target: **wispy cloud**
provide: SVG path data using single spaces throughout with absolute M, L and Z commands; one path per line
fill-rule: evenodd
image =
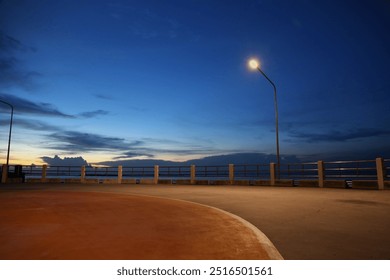
M 55 108 L 55 106 L 49 103 L 41 102 L 34 102 L 27 99 L 4 93 L 0 93 L 0 99 L 5 100 L 14 106 L 15 113 L 22 115 L 23 114 L 42 116 L 60 117 L 67 118 L 93 118 L 95 117 L 109 114 L 109 112 L 105 110 L 98 109 L 98 110 L 83 112 L 75 115 L 67 114 Z M 0 111 L 3 109 L 0 105 Z
M 15 57 L 15 52 L 26 52 L 35 51 L 35 49 L 24 45 L 18 40 L 12 37 L 5 34 L 0 30 L 0 73 L 1 71 L 0 80 L 0 85 L 3 87 L 10 87 L 15 86 L 20 87 L 27 90 L 31 90 L 37 87 L 36 79 L 42 75 L 38 72 L 25 69 L 21 61 Z
M 83 112 L 77 115 L 84 118 L 92 118 L 96 117 L 100 115 L 105 115 L 109 114 L 109 112 L 105 110 L 94 110 L 96 111 Z
M 6 34 L 1 30 L 0 31 L 0 50 L 3 52 L 7 52 L 7 53 L 15 51 L 36 51 L 35 48 L 29 47 L 23 44 L 18 40 Z
M 295 130 L 289 132 L 289 136 L 302 140 L 309 143 L 318 142 L 339 142 L 358 139 L 372 137 L 385 136 L 390 135 L 390 130 L 386 129 L 370 128 L 357 128 L 359 129 L 333 130 L 328 132 L 320 133 L 299 131 Z
M 59 131 L 62 129 L 61 128 L 57 126 L 51 125 L 45 122 L 36 120 L 19 118 L 15 118 L 13 121 L 13 125 L 22 128 L 27 129 L 44 132 L 50 131 L 51 132 L 55 131 Z M 0 120 L 0 125 L 7 125 L 9 124 L 9 120 L 5 119 L 1 119 L 3 120 Z
M 215 154 L 215 149 L 211 147 L 202 147 L 198 145 L 193 145 L 176 141 L 163 139 L 150 139 L 150 138 L 133 141 L 129 141 L 123 138 L 113 137 L 92 133 L 84 133 L 76 131 L 68 131 L 57 131 L 48 135 L 47 138 L 49 141 L 46 147 L 50 149 L 65 152 L 70 152 L 74 153 L 81 152 L 104 151 L 118 155 L 113 157 L 114 160 L 127 159 L 138 157 L 154 158 L 158 155 L 182 155 L 187 156 L 194 155 Z
M 74 118 L 74 116 L 64 113 L 56 109 L 52 104 L 46 103 L 41 103 L 33 102 L 29 100 L 12 95 L 4 93 L 0 93 L 0 99 L 6 100 L 14 106 L 15 113 L 20 113 L 38 115 L 53 116 L 70 118 Z
M 92 96 L 94 96 L 99 99 L 108 100 L 114 100 L 114 99 L 113 97 L 109 95 L 99 94 L 95 94 Z
M 112 158 L 115 160 L 125 159 L 129 159 L 139 157 L 143 157 L 152 158 L 156 157 L 152 154 L 148 154 L 143 152 L 139 152 L 130 151 L 126 152 L 120 156 L 114 157 Z
M 47 148 L 64 151 L 77 152 L 83 152 L 103 150 L 110 151 L 108 150 L 124 151 L 128 149 L 128 148 L 135 143 L 130 143 L 126 142 L 124 138 L 110 137 L 106 136 L 97 134 L 77 132 L 78 131 L 62 131 L 51 134 L 47 137 L 55 143 Z M 135 145 L 139 144 L 137 141 Z

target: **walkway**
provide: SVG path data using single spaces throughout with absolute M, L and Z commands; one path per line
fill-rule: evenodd
M 6 191 L 0 189 L 0 259 L 95 259 L 148 259 L 168 260 L 215 259 L 280 259 L 281 257 L 266 237 L 256 228 L 240 218 L 215 208 L 194 203 L 164 198 L 124 194 L 105 194 L 97 192 L 90 193 L 75 191 L 28 190 L 15 189 Z
M 254 225 L 266 235 L 285 259 L 301 259 L 305 260 L 316 259 L 390 259 L 390 191 L 344 189 L 280 187 L 222 186 L 189 186 L 167 185 L 43 185 L 37 186 L 26 184 L 22 188 L 31 189 L 44 187 L 55 190 L 106 192 L 164 197 L 191 201 L 219 208 L 239 216 Z

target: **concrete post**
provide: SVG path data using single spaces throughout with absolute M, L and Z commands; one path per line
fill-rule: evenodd
M 323 161 L 319 161 L 317 162 L 318 170 L 318 186 L 320 187 L 324 187 L 325 176 L 325 172 L 324 163 Z
M 41 181 L 44 182 L 46 181 L 47 171 L 47 165 L 43 165 L 42 168 L 42 172 Z
M 3 164 L 2 167 L 2 172 L 1 183 L 6 183 L 8 178 L 8 166 L 7 164 Z
M 121 165 L 119 165 L 118 168 L 118 178 L 117 178 L 118 180 L 118 184 L 121 184 L 122 182 L 123 169 Z
M 83 166 L 81 166 L 81 174 L 80 179 L 81 183 L 85 183 L 86 172 L 86 168 L 83 164 Z
M 233 185 L 234 181 L 234 164 L 229 164 L 229 180 L 231 185 Z
M 191 165 L 190 172 L 190 176 L 191 184 L 195 184 L 196 174 L 196 169 L 195 165 Z
M 159 167 L 160 166 L 156 165 L 154 167 L 154 184 L 158 184 L 159 176 Z
M 385 174 L 384 162 L 383 158 L 376 158 L 376 163 L 377 179 L 378 189 L 380 190 L 384 190 L 384 186 Z
M 276 184 L 276 164 L 274 163 L 270 163 L 270 176 L 271 186 L 275 186 Z

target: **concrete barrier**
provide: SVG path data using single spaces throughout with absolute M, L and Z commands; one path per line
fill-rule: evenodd
M 293 187 L 294 185 L 294 180 L 286 179 L 288 180 L 275 180 L 275 186 L 289 186 Z
M 298 180 L 297 183 L 298 181 L 298 186 L 301 187 L 319 187 L 319 181 L 317 180 Z
M 172 179 L 158 179 L 158 184 L 172 184 Z
M 191 180 L 189 179 L 179 179 L 175 180 L 176 184 L 181 185 L 189 185 L 191 184 Z
M 243 186 L 242 185 L 246 186 L 250 185 L 250 180 L 234 180 L 233 183 L 233 185 L 239 185 Z
M 347 182 L 344 180 L 325 180 L 324 183 L 324 187 L 329 188 L 347 188 Z
M 63 178 L 63 183 L 79 183 L 77 184 L 81 183 L 81 179 L 79 178 L 65 178 L 64 180 Z
M 118 179 L 104 179 L 100 180 L 101 183 L 106 184 L 118 184 Z
M 98 184 L 99 183 L 99 179 L 85 179 L 84 182 L 86 184 Z
M 139 180 L 140 184 L 155 184 L 155 179 L 147 179 L 143 178 L 142 180 L 142 178 Z
M 230 185 L 230 180 L 213 180 L 212 183 L 214 185 Z
M 209 184 L 209 180 L 194 180 L 195 185 L 208 185 Z
M 352 182 L 352 188 L 357 189 L 378 189 L 378 182 L 375 180 L 355 180 L 353 181 Z
M 255 186 L 269 186 L 271 185 L 271 181 L 269 180 L 254 180 L 253 183 Z
M 128 179 L 123 179 L 122 177 L 121 184 L 135 184 L 137 183 L 137 179 L 132 179 L 134 178 Z
M 60 178 L 46 178 L 42 180 L 44 183 L 63 183 L 64 181 L 64 179 Z

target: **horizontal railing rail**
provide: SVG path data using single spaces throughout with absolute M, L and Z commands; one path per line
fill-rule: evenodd
M 139 167 L 123 166 L 123 177 L 136 178 L 147 178 L 154 177 L 154 167 L 148 166 Z
M 196 166 L 196 177 L 199 178 L 216 179 L 225 178 L 229 178 L 229 167 L 225 165 L 216 165 L 214 166 Z
M 390 180 L 390 159 L 384 159 L 384 172 L 385 178 L 386 180 Z
M 297 180 L 302 179 L 318 179 L 318 163 L 316 162 L 311 162 L 307 163 L 297 163 L 281 164 L 280 167 L 280 178 L 283 179 L 293 179 Z
M 190 178 L 191 176 L 191 167 L 189 166 L 160 166 L 159 169 L 159 177 L 174 179 L 179 178 Z
M 41 176 L 42 174 L 42 165 L 23 165 L 22 168 L 22 172 L 27 176 L 31 178 L 37 178 Z
M 242 165 L 234 165 L 234 178 L 238 180 L 241 179 L 269 179 L 270 175 L 270 168 L 269 164 L 246 165 L 240 164 Z
M 48 165 L 47 168 L 46 173 L 46 177 L 49 178 L 56 178 L 75 177 L 80 177 L 81 173 L 81 170 L 79 166 L 54 166 Z
M 116 167 L 100 167 L 86 166 L 85 173 L 86 178 L 91 177 L 99 177 L 103 178 L 112 177 L 117 177 L 118 173 L 118 168 Z
M 376 161 L 374 160 L 358 160 L 354 161 L 333 161 L 324 163 L 325 167 L 325 177 L 331 179 L 355 180 L 357 179 L 374 180 L 377 178 Z

